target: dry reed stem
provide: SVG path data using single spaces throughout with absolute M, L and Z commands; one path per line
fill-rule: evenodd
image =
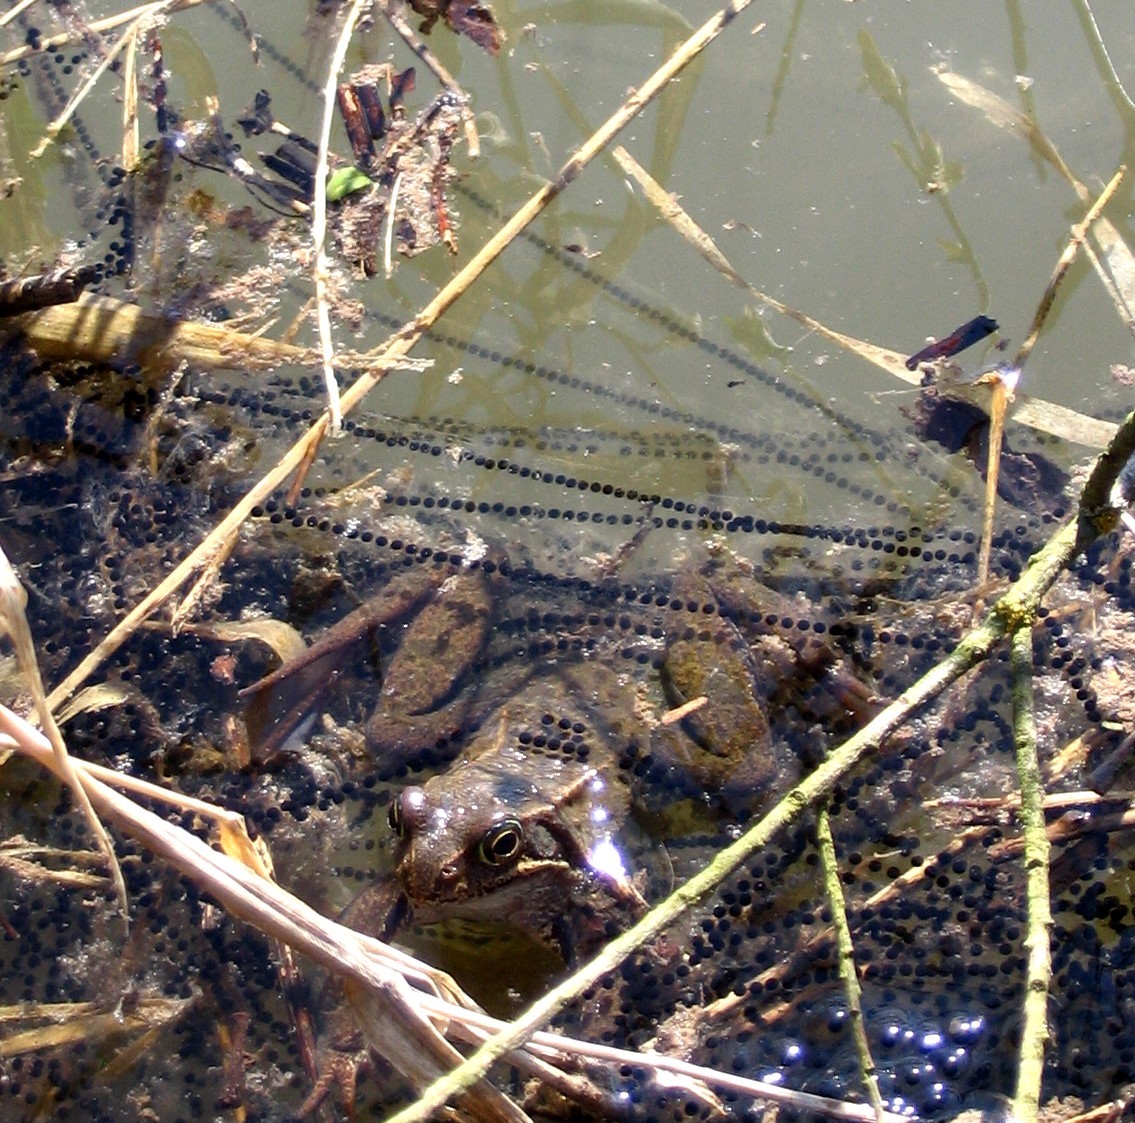
M 17 18 L 29 7 L 37 1 L 35 0 L 20 0 L 16 5 L 2 16 L 0 16 L 0 28 L 4 27 Z
M 50 1024 L 9 1033 L 0 1042 L 0 1058 L 8 1058 L 36 1051 L 83 1044 L 95 1050 L 107 1039 L 126 1034 L 142 1034 L 171 1024 L 197 1000 L 145 997 L 126 1010 L 118 1009 L 109 1011 L 92 1003 L 61 1003 L 61 1010 L 19 1008 L 23 1012 L 20 1020 L 51 1018 Z
M 1012 363 L 1015 368 L 1022 369 L 1030 356 L 1054 302 L 1058 289 L 1080 248 L 1084 245 L 1089 231 L 1119 187 L 1126 173 L 1126 165 L 1121 164 L 1081 221 L 1072 227 L 1069 241 L 1056 265 L 1036 310 L 1028 335 L 1022 343 Z
M 338 436 L 343 425 L 339 390 L 334 369 L 334 345 L 332 340 L 328 292 L 330 265 L 325 248 L 327 229 L 327 188 L 330 135 L 335 113 L 338 76 L 343 67 L 354 29 L 367 0 L 352 0 L 329 62 L 323 97 L 323 114 L 320 127 L 312 209 L 313 276 L 316 304 L 316 316 L 323 377 L 327 396 L 331 436 Z
M 264 370 L 284 364 L 308 365 L 319 360 L 319 353 L 312 348 L 300 347 L 218 325 L 185 320 L 110 297 L 86 293 L 73 303 L 45 308 L 13 318 L 3 326 L 21 334 L 29 346 L 44 356 L 115 364 L 129 357 L 147 365 L 175 364 L 184 361 L 196 366 L 240 370 Z M 345 351 L 338 358 L 347 367 L 383 371 L 392 367 L 421 371 L 431 363 L 403 358 L 395 364 Z
M 1098 458 L 1081 495 L 1077 517 L 1065 524 L 1035 556 L 1021 577 L 994 603 L 983 622 L 960 640 L 954 650 L 822 762 L 742 836 L 718 853 L 708 864 L 575 973 L 536 1002 L 450 1074 L 438 1081 L 414 1104 L 393 1116 L 387 1123 L 421 1123 L 485 1073 L 493 1063 L 528 1039 L 532 1033 L 636 950 L 647 945 L 686 910 L 711 894 L 732 871 L 770 843 L 774 836 L 800 818 L 805 809 L 826 798 L 851 769 L 918 710 L 938 697 L 946 688 L 989 656 L 1007 634 L 1022 626 L 1031 626 L 1042 598 L 1076 555 L 1116 524 L 1119 516 L 1107 501 L 1113 484 L 1135 449 L 1135 411 L 1127 416 L 1110 447 Z
M 140 127 L 138 113 L 137 53 L 140 25 L 136 20 L 127 33 L 129 40 L 123 71 L 123 134 L 121 158 L 122 166 L 128 174 L 136 170 L 140 157 Z
M 831 329 L 803 312 L 755 288 L 739 274 L 709 236 L 681 207 L 673 195 L 667 191 L 620 146 L 613 154 L 625 172 L 639 183 L 650 201 L 679 234 L 728 279 L 761 303 L 910 385 L 921 386 L 921 374 L 906 370 L 904 355 Z M 1116 426 L 1053 403 L 1019 394 L 1012 418 L 1016 422 L 1071 442 L 1098 449 L 1105 447 L 1115 435 Z M 964 388 L 951 387 L 950 392 L 956 396 L 973 397 Z
M 32 637 L 26 616 L 27 594 L 4 552 L 0 548 L 0 628 L 11 637 L 21 675 L 32 697 L 38 718 L 50 745 L 56 771 L 69 788 L 78 803 L 104 857 L 122 914 L 122 922 L 128 936 L 129 908 L 124 879 L 110 838 L 89 800 L 84 786 L 75 770 L 57 724 L 47 701 Z
M 1052 968 L 1050 942 L 1053 923 L 1050 901 L 1049 868 L 1049 845 L 1043 805 L 1044 788 L 1038 758 L 1033 703 L 1033 631 L 1031 623 L 1018 627 L 1011 638 L 1012 691 L 1014 708 L 1014 735 L 1021 800 L 1020 814 L 1024 833 L 1027 907 L 1027 932 L 1024 944 L 1027 954 L 1026 981 L 1016 1089 L 1013 1102 L 1013 1118 L 1020 1123 L 1034 1123 L 1037 1116 L 1044 1066 L 1045 1046 L 1048 1036 L 1047 1007 Z
M 862 1081 L 877 1122 L 882 1123 L 886 1114 L 878 1083 L 876 1066 L 872 1057 L 865 1027 L 852 936 L 848 919 L 846 903 L 841 886 L 839 866 L 830 825 L 829 809 L 826 804 L 818 810 L 816 832 L 826 894 L 832 915 L 832 926 L 835 930 L 839 972 L 848 1006 L 852 1032 Z
M 990 386 L 990 396 L 988 408 L 989 426 L 982 528 L 978 556 L 975 585 L 977 594 L 974 604 L 974 619 L 979 615 L 983 605 L 983 591 L 988 580 L 1002 449 L 1007 406 L 1012 402 L 1019 370 L 1006 371 L 994 370 L 980 377 L 976 383 Z

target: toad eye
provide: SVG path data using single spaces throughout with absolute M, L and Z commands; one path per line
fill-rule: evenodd
M 503 865 L 519 856 L 522 844 L 522 827 L 519 821 L 512 819 L 506 819 L 492 826 L 486 833 L 479 844 L 477 854 L 480 861 L 491 866 Z
M 405 822 L 402 811 L 402 797 L 400 792 L 391 802 L 388 811 L 388 820 L 391 830 L 396 836 L 401 838 L 404 834 L 405 830 Z

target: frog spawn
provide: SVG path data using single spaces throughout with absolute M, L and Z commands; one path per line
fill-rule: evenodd
M 874 1010 L 889 1007 L 946 1033 L 962 1002 L 988 1027 L 972 1048 L 968 1074 L 932 1057 L 942 1082 L 967 1104 L 981 1084 L 1005 1083 L 1011 1052 L 1020 917 L 1014 867 L 991 861 L 987 854 L 1009 827 L 995 826 L 969 849 L 935 859 L 943 828 L 905 806 L 940 785 L 933 758 L 952 763 L 970 745 L 970 767 L 982 755 L 1004 762 L 1003 677 L 994 669 L 960 713 L 925 722 L 926 741 L 864 767 L 841 791 L 833 819 L 854 908 L 921 862 L 935 868 L 927 887 L 872 912 L 857 932 Z M 692 919 L 687 954 L 680 963 L 632 959 L 611 990 L 600 989 L 576 1018 L 584 1031 L 635 1042 L 678 1013 L 743 992 L 734 1022 L 723 1020 L 698 1047 L 699 1059 L 782 1070 L 786 1084 L 830 1078 L 852 1087 L 851 1059 L 816 1029 L 816 1020 L 798 1003 L 771 1022 L 768 1010 L 784 1007 L 784 994 L 831 993 L 831 962 L 814 958 L 788 979 L 755 981 L 823 921 L 807 844 L 783 838 Z M 32 598 L 37 630 L 49 629 L 51 600 L 79 606 L 94 633 L 108 611 L 121 612 L 137 599 L 135 566 L 175 556 L 185 509 L 206 510 L 194 465 L 187 461 L 165 479 L 124 482 L 117 476 L 28 478 L 7 487 L 5 517 L 36 561 L 41 598 Z M 1057 994 L 1099 993 L 1090 1010 L 1075 1001 L 1056 1019 L 1061 1045 L 1051 1073 L 1054 1088 L 1093 1096 L 1092 1073 L 1106 1073 L 1116 1088 L 1133 1073 L 1132 1043 L 1123 1012 L 1131 994 L 1131 974 L 1121 937 L 1129 907 L 1113 874 L 1129 861 L 1120 839 L 1105 840 L 1057 886 Z M 531 572 L 503 573 L 513 610 L 493 624 L 503 649 L 490 648 L 476 674 L 552 656 L 576 658 L 597 649 L 624 674 L 660 674 L 664 634 L 684 634 L 680 619 L 713 630 L 724 599 L 689 598 L 698 611 L 656 604 L 671 589 L 631 579 L 612 592 L 568 578 L 542 579 L 536 616 L 520 603 L 533 586 Z M 267 778 L 230 776 L 213 784 L 214 795 L 243 810 L 279 852 L 346 807 L 353 823 L 388 804 L 389 794 L 372 773 L 316 771 L 308 758 L 276 764 Z M 214 939 L 201 927 L 205 908 L 194 896 L 170 906 L 171 882 L 147 869 L 130 874 L 142 914 L 172 948 L 184 940 L 205 970 L 237 972 L 236 991 L 255 1005 L 254 1041 L 269 1048 L 288 1015 L 280 1009 L 260 1020 L 274 986 L 267 947 L 238 930 Z M 248 599 L 279 606 L 279 563 L 303 533 L 367 583 L 382 583 L 391 569 L 434 565 L 391 539 L 383 542 L 275 505 L 258 513 L 281 537 L 261 560 L 251 551 L 235 559 L 244 580 L 216 609 L 236 615 Z M 798 601 L 793 624 L 822 625 L 841 653 L 868 666 L 887 693 L 892 693 L 951 642 L 954 631 L 913 608 L 893 623 L 879 616 L 879 604 L 863 601 L 859 615 L 821 619 Z M 121 655 L 120 670 L 160 704 L 164 733 L 212 731 L 216 713 L 199 705 L 214 677 L 215 646 L 153 633 L 139 638 Z M 1042 661 L 1074 701 L 1067 725 L 1108 717 L 1107 701 L 1096 690 L 1106 659 L 1072 618 L 1055 614 L 1045 622 Z M 60 934 L 50 970 L 31 936 L 8 945 L 4 965 L 28 1002 L 44 995 L 80 999 L 88 993 Z M 75 751 L 98 758 L 125 744 L 148 745 L 144 715 L 136 711 L 77 718 L 71 729 Z M 1131 611 L 1129 561 L 1095 553 L 1083 563 L 1083 584 Z M 946 586 L 970 544 L 945 534 L 927 543 L 919 580 L 927 591 Z M 22 890 L 7 917 L 17 931 L 34 933 L 37 917 L 65 924 L 68 913 L 51 895 Z M 420 780 L 419 764 L 442 770 L 479 731 L 478 719 L 470 716 L 450 743 L 429 746 L 401 780 Z M 371 877 L 374 858 L 351 836 L 337 870 L 356 887 Z M 118 555 L 102 560 L 103 539 L 87 535 L 66 511 L 92 512 L 116 528 Z M 35 556 L 26 511 L 41 510 L 54 532 L 58 555 Z M 763 1038 L 800 1043 L 766 1055 L 730 1050 L 759 1023 Z M 646 598 L 667 622 L 657 638 L 637 632 L 642 615 L 626 608 Z M 863 535 L 866 566 L 898 540 L 893 527 Z M 189 995 L 192 983 L 172 956 L 158 960 L 166 986 Z M 8 1074 L 11 1095 L 24 1096 L 44 1078 L 30 1067 Z M 618 763 L 628 785 L 650 770 L 646 748 Z M 1002 541 L 1004 572 L 1010 572 L 1028 552 L 1027 536 Z M 187 1056 L 205 1049 L 209 1032 L 197 1021 L 178 1038 Z M 47 647 L 47 660 L 65 667 L 76 656 L 76 635 Z M 693 866 L 698 839 L 668 841 L 676 866 Z M 340 715 L 363 729 L 374 708 L 373 692 Z M 237 681 L 248 682 L 259 672 L 253 654 L 240 652 Z M 50 406 L 43 398 L 23 401 L 10 415 L 35 417 Z M 59 840 L 72 845 L 74 828 L 62 813 Z M 509 519 L 490 508 L 461 518 Z M 651 1103 L 645 1113 L 663 1118 L 669 1110 Z M 825 527 L 827 543 L 844 531 Z M 89 573 L 105 575 L 94 590 Z
M 797 867 L 804 852 L 787 848 L 771 855 L 769 864 L 762 864 L 760 875 L 749 888 L 728 889 L 709 916 L 708 927 L 701 927 L 702 935 L 693 941 L 693 954 L 685 965 L 688 973 L 681 974 L 678 966 L 663 967 L 637 962 L 647 969 L 629 979 L 630 990 L 615 1000 L 616 1011 L 627 1005 L 627 1012 L 616 1012 L 611 1030 L 616 1036 L 636 1036 L 651 1017 L 664 1016 L 676 1001 L 673 994 L 687 984 L 692 994 L 726 992 L 745 978 L 742 961 L 751 956 L 763 957 L 766 946 L 784 948 L 785 941 L 814 922 L 805 905 L 787 907 L 776 922 L 769 920 L 766 905 L 763 911 L 756 906 L 766 895 L 785 892 L 786 874 Z M 889 817 L 885 808 L 869 806 L 863 800 L 863 790 L 892 788 L 890 768 L 877 766 L 852 782 L 836 818 L 837 832 L 842 822 L 841 851 L 849 854 L 850 869 L 858 880 L 875 885 L 895 877 L 919 851 L 918 836 L 890 837 L 880 825 Z M 339 785 L 328 782 L 313 786 L 301 782 L 298 771 L 291 776 L 281 772 L 281 779 L 289 784 L 292 794 L 280 808 L 255 809 L 252 818 L 259 829 L 282 839 L 292 816 L 308 815 L 333 796 L 365 809 L 371 803 L 365 796 L 370 789 Z M 949 921 L 959 912 L 995 908 L 996 886 L 987 894 L 978 894 L 973 905 L 967 905 L 964 894 L 954 906 L 941 897 L 914 908 L 923 925 Z M 912 921 L 904 919 L 901 909 L 880 914 L 863 936 L 863 947 L 900 947 L 910 939 L 903 931 Z M 981 732 L 984 713 L 992 717 L 996 711 L 996 703 L 987 695 L 978 697 L 964 725 L 944 730 L 944 744 L 951 737 L 966 737 L 965 725 L 972 725 L 969 734 Z M 147 641 L 155 645 L 153 654 L 147 658 L 141 650 L 127 656 L 131 664 L 156 666 L 172 657 L 176 651 L 168 641 Z M 892 985 L 896 998 L 903 993 L 897 969 L 887 980 L 888 963 L 897 964 L 902 960 L 888 960 L 885 955 L 867 966 L 881 986 Z M 146 505 L 133 502 L 133 517 L 123 523 L 144 542 L 146 529 L 162 526 L 160 518 L 145 520 Z M 776 1027 L 774 1034 L 783 1034 L 789 1041 L 815 1042 L 808 1023 L 789 1021 Z M 1065 660 L 1065 646 L 1053 658 L 1070 677 L 1086 672 L 1091 660 L 1080 668 L 1075 657 Z M 507 628 L 511 642 L 521 635 L 534 636 L 534 631 L 527 626 L 528 613 L 520 613 Z M 724 1046 L 705 1046 L 703 1059 L 734 1063 Z M 96 746 L 104 737 L 88 722 L 80 722 L 78 729 L 79 744 L 89 737 Z M 807 1063 L 784 1064 L 784 1079 L 790 1083 L 809 1071 Z M 644 648 L 626 644 L 625 667 L 629 669 L 640 666 L 638 659 Z M 996 1038 L 988 1035 L 978 1043 L 982 1049 L 1004 1052 L 1004 1034 Z M 609 609 L 601 598 L 581 615 L 597 610 L 601 619 L 592 627 L 604 628 Z M 897 851 L 902 857 L 882 860 L 875 871 L 868 868 L 877 862 L 870 856 L 873 848 L 883 851 Z M 246 785 L 232 784 L 233 800 L 245 806 L 248 793 Z M 888 643 L 886 630 L 875 627 L 872 644 L 877 648 Z M 802 983 L 818 985 L 821 977 L 814 970 L 801 976 Z M 924 637 L 929 634 L 916 621 L 906 626 L 911 634 Z M 814 894 L 814 881 L 809 880 L 795 891 L 801 896 Z M 934 970 L 930 970 L 922 980 L 916 975 L 913 982 L 921 986 L 933 985 Z M 723 1041 L 746 1031 L 733 1028 L 722 1029 Z M 975 960 L 973 965 L 981 968 L 982 975 L 965 977 L 982 979 L 989 962 Z M 949 874 L 955 882 L 964 883 L 968 875 L 965 871 Z M 564 588 L 577 598 L 581 595 L 577 585 Z M 857 845 L 866 851 L 858 861 L 853 861 Z M 935 1012 L 939 1025 L 948 1024 L 948 1018 Z M 354 876 L 358 876 L 365 863 L 355 862 Z M 761 991 L 761 1001 L 769 1001 L 773 992 Z M 998 951 L 985 949 L 985 956 L 995 959 Z M 1117 1073 L 1124 1071 L 1122 1059 L 1115 1061 Z M 820 1056 L 823 1050 L 812 1044 L 812 1055 Z M 741 910 L 738 919 L 729 915 L 735 906 Z M 754 1016 L 761 1006 L 753 994 Z M 207 671 L 207 658 L 200 666 L 197 674 Z M 1065 1078 L 1075 1086 L 1075 1074 L 1071 1072 Z M 953 1087 L 949 1074 L 942 1070 L 947 1085 Z M 965 868 L 981 860 L 978 852 Z M 850 1069 L 841 1078 L 850 1085 Z M 618 618 L 610 627 L 619 632 Z M 624 637 L 635 635 L 633 625 Z M 724 914 L 720 917 L 714 915 L 719 906 Z M 784 865 L 775 859 L 783 853 Z M 1079 924 L 1078 913 L 1069 914 Z M 857 799 L 862 803 L 858 809 L 853 806 Z M 561 619 L 570 614 L 560 610 Z M 168 927 L 169 918 L 159 922 Z M 732 893 L 735 904 L 727 903 Z M 680 861 L 681 845 L 676 847 Z M 628 1008 L 639 1004 L 638 1011 Z M 831 986 L 830 976 L 824 985 Z M 758 891 L 755 882 L 763 884 Z

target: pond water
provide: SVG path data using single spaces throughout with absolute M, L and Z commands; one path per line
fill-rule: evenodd
M 192 623 L 279 617 L 309 638 L 409 572 L 464 572 L 473 556 L 490 583 L 492 630 L 459 659 L 457 629 L 426 646 L 417 620 L 390 620 L 337 669 L 340 684 L 273 733 L 277 695 L 250 707 L 237 693 L 273 667 L 267 650 L 196 631 L 143 630 L 97 671 L 128 699 L 120 711 L 82 713 L 68 731 L 73 752 L 179 785 L 243 811 L 272 848 L 287 887 L 331 913 L 399 861 L 386 810 L 403 784 L 447 774 L 496 722 L 525 746 L 531 690 L 634 792 L 646 896 L 691 873 L 863 719 L 831 683 L 846 672 L 877 704 L 908 686 L 957 640 L 968 620 L 984 486 L 974 465 L 918 428 L 919 389 L 733 285 L 682 239 L 610 153 L 601 154 L 485 273 L 412 351 L 432 366 L 388 375 L 311 465 L 302 494 L 261 503 Z M 892 5 L 776 0 L 751 6 L 618 139 L 708 234 L 748 284 L 844 335 L 906 355 L 982 313 L 1001 331 L 958 359 L 968 372 L 1015 354 L 1076 221 L 1135 148 L 1135 10 L 1125 3 Z M 309 223 L 280 213 L 232 169 L 237 145 L 257 178 L 283 138 L 236 124 L 263 89 L 275 120 L 314 140 L 343 6 L 293 0 L 188 7 L 139 39 L 140 134 L 149 151 L 136 185 L 121 172 L 123 73 L 105 74 L 54 145 L 30 158 L 47 124 L 116 36 L 85 31 L 105 5 L 34 3 L 0 33 L 4 50 L 66 34 L 74 41 L 8 64 L 0 109 L 0 179 L 18 179 L 1 203 L 0 254 L 12 275 L 102 261 L 97 291 L 148 309 L 279 337 L 301 316 L 294 343 L 314 343 Z M 124 344 L 114 359 L 43 360 L 11 337 L 0 377 L 0 542 L 26 581 L 49 684 L 54 685 L 192 548 L 324 407 L 316 364 L 251 371 L 152 362 Z M 884 1098 L 894 1111 L 945 1120 L 967 1106 L 1002 1111 L 1013 1091 L 1023 978 L 1023 881 L 1010 809 L 928 801 L 993 799 L 1015 785 L 1004 661 L 995 663 L 840 788 L 832 814 Z M 82 896 L 5 867 L 4 1003 L 77 1001 L 127 993 L 194 1000 L 156 1047 L 113 1038 L 0 1058 L 0 1086 L 14 1118 L 287 1117 L 309 1092 L 271 950 L 158 865 L 130 852 L 137 916 L 129 954 Z M 715 7 L 707 2 L 496 4 L 503 49 L 495 56 L 439 23 L 425 40 L 467 94 L 481 154 L 455 143 L 446 205 L 459 220 L 455 255 L 440 244 L 371 277 L 339 251 L 353 197 L 332 206 L 333 335 L 337 350 L 365 353 L 410 319 Z M 862 1101 L 809 823 L 732 877 L 716 899 L 671 932 L 681 962 L 642 955 L 562 1023 L 603 1040 L 641 1044 L 662 1027 L 695 1025 L 697 1060 L 789 1086 Z M 1129 936 L 1132 851 L 1121 835 L 1084 827 L 1053 856 L 1057 943 L 1044 1097 L 1094 1107 L 1135 1081 Z M 1060 588 L 1035 643 L 1044 760 L 1071 746 L 1055 785 L 1125 792 L 1130 588 L 1123 542 L 1107 540 Z M 758 670 L 759 740 L 772 760 L 758 793 L 675 785 L 653 722 L 684 693 L 673 668 L 694 616 Z M 1081 253 L 1065 277 L 1019 385 L 1029 397 L 1114 422 L 1130 407 L 1132 322 Z M 1094 451 L 1010 421 L 1011 480 L 998 507 L 992 576 L 1003 587 L 1076 504 L 1070 474 Z M 563 970 L 562 947 L 520 948 L 503 980 L 495 958 L 409 922 L 399 936 L 445 962 L 486 1006 L 513 1011 Z M 70 846 L 83 830 L 29 772 L 7 766 L 4 833 Z M 387 715 L 387 725 L 444 710 L 448 721 L 385 756 L 374 701 L 409 655 L 442 699 Z M 351 42 L 345 70 L 415 60 L 379 14 Z M 616 1084 L 643 1119 L 700 1110 L 641 1087 L 624 1071 Z M 380 1066 L 361 1094 L 377 1119 L 409 1093 Z M 599 666 L 655 715 L 629 730 L 608 678 L 560 679 Z M 1105 212 L 1117 241 L 1130 244 L 1131 185 L 1125 180 Z M 439 85 L 419 60 L 406 118 L 433 100 Z M 246 1071 L 225 1058 L 247 1016 Z M 819 671 L 799 634 L 829 637 Z M 350 144 L 336 119 L 331 152 L 349 164 Z M 230 145 L 209 148 L 214 112 Z M 240 12 L 260 45 L 254 61 Z

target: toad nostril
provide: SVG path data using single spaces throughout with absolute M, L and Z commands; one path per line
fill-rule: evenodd
M 440 873 L 441 880 L 451 882 L 457 878 L 459 870 L 457 865 L 453 864 L 447 864 L 441 868 Z

